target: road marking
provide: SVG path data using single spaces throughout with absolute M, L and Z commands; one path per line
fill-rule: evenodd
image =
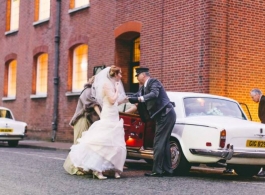
M 57 160 L 63 160 L 64 162 L 65 158 L 51 157 L 50 157 L 39 155 L 26 153 L 16 152 L 2 151 L 0 149 L 0 152 L 11 153 L 23 155 L 33 156 L 36 157 L 45 158 Z

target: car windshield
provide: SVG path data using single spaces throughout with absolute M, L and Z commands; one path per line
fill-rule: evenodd
M 198 116 L 205 116 L 210 115 L 221 116 L 225 116 L 239 118 L 245 120 L 247 120 L 245 116 L 237 103 L 227 100 L 215 98 L 197 97 L 194 97 L 190 98 L 184 98 L 184 102 L 185 112 L 187 117 Z
M 7 118 L 12 119 L 12 116 L 9 110 L 0 109 L 0 118 Z

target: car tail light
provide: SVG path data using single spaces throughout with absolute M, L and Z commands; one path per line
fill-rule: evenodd
M 25 130 L 24 132 L 26 135 L 27 131 L 27 126 L 25 126 Z
M 226 147 L 225 146 L 226 138 L 226 130 L 222 130 L 220 133 L 220 145 L 218 145 L 222 148 Z

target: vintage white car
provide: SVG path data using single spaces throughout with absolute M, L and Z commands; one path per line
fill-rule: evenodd
M 188 172 L 192 166 L 198 166 L 202 163 L 212 167 L 224 167 L 228 166 L 234 169 L 237 174 L 243 176 L 252 176 L 258 173 L 261 167 L 265 165 L 265 125 L 257 122 L 250 121 L 238 102 L 232 99 L 220 96 L 198 93 L 176 92 L 167 92 L 170 100 L 175 103 L 175 110 L 177 115 L 177 119 L 170 139 L 171 143 L 172 166 L 176 174 L 182 174 Z M 150 121 L 144 124 L 137 114 L 128 114 L 120 111 L 120 117 L 124 119 L 125 136 L 127 147 L 127 158 L 144 159 L 148 162 L 152 162 L 153 152 L 154 122 Z
M 10 109 L 4 107 L 0 107 L 0 141 L 7 141 L 9 146 L 12 147 L 18 146 L 19 140 L 22 140 L 26 134 L 27 130 L 27 124 L 24 122 L 16 121 L 13 114 Z

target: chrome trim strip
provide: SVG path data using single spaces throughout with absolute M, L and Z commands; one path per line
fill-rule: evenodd
M 230 148 L 217 150 L 203 149 L 189 149 L 192 154 L 206 156 L 218 157 L 222 158 L 226 160 L 230 160 L 232 157 L 234 153 L 233 146 L 228 147 Z
M 233 157 L 236 158 L 265 158 L 265 151 L 248 151 L 236 150 L 238 151 L 234 151 Z

